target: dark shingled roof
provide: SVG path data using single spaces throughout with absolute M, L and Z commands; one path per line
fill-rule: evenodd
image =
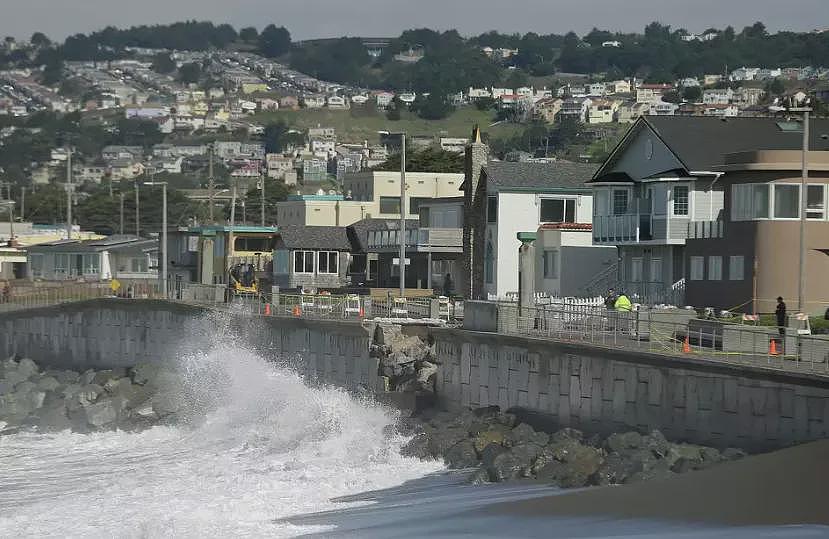
M 351 249 L 351 245 L 344 227 L 327 226 L 317 226 L 288 225 L 284 226 L 279 226 L 278 230 L 283 242 L 288 249 L 334 250 L 347 251 Z
M 522 189 L 537 189 L 572 188 L 587 189 L 585 183 L 590 180 L 598 169 L 599 165 L 567 162 L 537 163 L 531 162 L 505 162 L 491 161 L 484 167 L 487 178 L 487 185 L 493 187 L 497 190 Z
M 764 118 L 740 117 L 723 119 L 708 117 L 660 116 L 649 116 L 644 119 L 687 167 L 689 171 L 710 171 L 716 166 L 724 164 L 724 154 L 755 150 L 797 150 L 802 148 L 802 131 L 782 131 L 778 124 L 786 120 L 781 118 Z M 810 123 L 810 150 L 829 150 L 829 141 L 820 136 L 829 133 L 829 119 L 813 119 Z

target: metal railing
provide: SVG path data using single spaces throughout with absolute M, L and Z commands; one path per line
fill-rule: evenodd
M 792 328 L 785 328 L 782 335 L 777 327 L 748 326 L 734 323 L 697 319 L 694 312 L 678 309 L 671 311 L 655 311 L 644 310 L 628 312 L 610 311 L 604 308 L 583 306 L 559 308 L 552 306 L 519 308 L 518 306 L 498 305 L 498 333 L 545 338 L 566 342 L 582 342 L 624 350 L 636 350 L 680 357 L 688 357 L 717 362 L 829 375 L 829 336 L 805 335 Z
M 0 293 L 0 312 L 8 312 L 56 305 L 61 304 L 115 296 L 119 294 L 128 298 L 126 288 L 114 292 L 108 283 L 88 283 L 86 284 L 64 284 L 60 286 L 15 286 L 10 288 L 8 293 Z M 157 287 L 154 283 L 148 286 L 142 283 L 129 297 L 157 297 Z

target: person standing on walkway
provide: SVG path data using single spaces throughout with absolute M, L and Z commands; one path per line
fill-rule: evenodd
M 622 290 L 619 295 L 614 304 L 614 307 L 617 312 L 632 312 L 632 304 L 630 300 Z
M 617 299 L 617 296 L 613 288 L 609 288 L 606 294 L 605 298 L 604 303 L 607 309 L 607 310 L 611 311 L 615 309 L 615 303 Z
M 782 297 L 777 297 L 777 304 L 775 314 L 779 333 L 781 337 L 785 336 L 785 331 L 787 323 L 787 309 Z

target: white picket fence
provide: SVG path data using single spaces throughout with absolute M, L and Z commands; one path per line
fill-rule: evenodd
M 550 296 L 544 293 L 534 293 L 534 303 L 538 306 L 557 306 L 590 307 L 602 306 L 604 302 L 603 296 L 583 297 L 566 297 Z M 507 303 L 518 303 L 519 299 L 519 292 L 509 292 L 504 296 L 499 296 L 492 294 L 488 294 L 488 300 L 493 301 Z

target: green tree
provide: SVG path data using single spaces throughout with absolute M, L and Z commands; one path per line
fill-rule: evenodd
M 38 224 L 54 224 L 65 223 L 66 215 L 66 193 L 63 187 L 55 184 L 48 184 L 50 185 L 38 186 L 36 190 L 27 195 L 26 200 L 26 219 Z
M 37 48 L 42 48 L 51 46 L 51 41 L 49 39 L 44 33 L 40 32 L 34 32 L 30 39 L 30 43 Z
M 274 123 L 268 124 L 265 128 L 264 134 L 262 138 L 267 153 L 279 153 L 285 151 L 290 146 L 301 145 L 304 141 L 304 135 L 281 120 Z
M 262 32 L 259 36 L 259 49 L 262 54 L 267 57 L 278 57 L 288 52 L 291 47 L 291 37 L 289 31 L 283 27 L 278 27 L 271 24 L 264 28 Z
M 766 93 L 772 96 L 779 96 L 785 93 L 785 84 L 780 79 L 776 78 L 767 84 L 765 89 Z
M 464 170 L 464 158 L 463 154 L 445 151 L 441 149 L 432 147 L 419 151 L 413 151 L 407 152 L 406 161 L 406 169 L 410 171 L 439 173 L 443 172 L 450 173 L 462 173 Z M 392 155 L 385 161 L 374 168 L 374 170 L 385 171 L 400 171 L 400 153 Z
M 174 72 L 176 69 L 176 65 L 169 53 L 158 53 L 153 59 L 151 66 L 152 70 L 162 74 L 168 74 Z
M 116 132 L 112 140 L 112 144 L 130 145 L 150 147 L 163 141 L 164 135 L 160 132 L 156 123 L 152 121 L 133 118 L 120 118 L 116 125 Z
M 428 120 L 439 120 L 447 117 L 453 113 L 455 109 L 448 101 L 446 97 L 436 92 L 433 92 L 426 96 L 422 94 L 418 96 L 412 106 L 412 108 L 417 114 L 421 118 Z
M 200 64 L 196 62 L 183 64 L 179 69 L 178 75 L 180 81 L 185 84 L 198 83 L 202 74 L 202 69 Z
M 244 27 L 239 32 L 239 38 L 243 41 L 247 43 L 256 43 L 259 37 L 259 33 L 255 27 Z
M 666 92 L 662 95 L 662 100 L 666 102 L 671 103 L 677 104 L 682 102 L 682 97 L 678 91 L 673 90 Z
M 276 204 L 287 199 L 289 193 L 289 189 L 283 181 L 270 178 L 265 178 L 265 226 L 277 224 L 277 213 Z M 244 198 L 248 222 L 261 223 L 261 194 L 257 185 L 245 193 Z M 236 213 L 237 218 L 241 220 L 240 208 L 237 208 Z

